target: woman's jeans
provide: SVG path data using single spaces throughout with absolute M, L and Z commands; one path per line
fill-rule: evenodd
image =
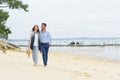
M 33 46 L 32 55 L 34 64 L 37 64 L 38 62 L 38 46 Z

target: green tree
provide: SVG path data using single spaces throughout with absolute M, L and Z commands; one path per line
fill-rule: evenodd
M 1 8 L 0 13 L 0 34 L 2 34 L 4 38 L 8 39 L 6 38 L 8 38 L 8 34 L 11 34 L 12 33 L 10 29 L 10 28 L 5 25 L 6 22 L 9 17 L 9 12 L 7 12 L 3 10 L 4 8 L 17 9 L 22 9 L 26 12 L 28 12 L 27 7 L 28 9 L 28 5 L 27 4 L 23 4 L 23 2 L 19 0 L 0 0 L 0 10 Z

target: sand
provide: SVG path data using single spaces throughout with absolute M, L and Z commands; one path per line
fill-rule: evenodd
M 50 52 L 49 55 L 49 59 L 48 66 L 46 67 L 44 67 L 42 62 L 41 55 L 40 53 L 39 56 L 39 64 L 36 68 L 36 66 L 33 66 L 32 57 L 28 57 L 26 53 L 24 52 L 16 52 L 8 51 L 7 54 L 3 54 L 0 50 L 0 80 L 120 80 L 120 63 L 97 59 L 98 58 L 85 57 L 76 55 L 68 54 L 67 53 L 63 54 L 56 52 Z

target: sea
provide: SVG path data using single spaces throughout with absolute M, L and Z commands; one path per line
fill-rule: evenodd
M 53 39 L 51 43 L 52 47 L 51 45 L 50 50 L 52 52 L 57 52 L 63 54 L 68 54 L 68 53 L 76 55 L 84 56 L 89 57 L 93 57 L 102 59 L 107 60 L 118 62 L 120 62 L 120 38 L 58 38 L 60 39 L 56 38 L 58 39 Z M 9 39 L 8 42 L 14 44 L 18 46 L 21 46 L 19 47 L 26 50 L 27 48 L 28 40 L 24 39 Z

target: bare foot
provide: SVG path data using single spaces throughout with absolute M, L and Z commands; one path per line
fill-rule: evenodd
M 47 67 L 47 65 L 44 65 L 44 67 Z
M 38 66 L 38 64 L 34 64 L 34 66 Z

